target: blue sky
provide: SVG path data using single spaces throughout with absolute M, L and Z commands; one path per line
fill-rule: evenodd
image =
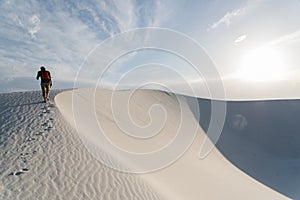
M 117 0 L 86 0 L 79 1 L 63 0 L 59 1 L 31 0 L 24 1 L 12 0 L 0 0 L 0 81 L 0 91 L 12 91 L 38 89 L 38 84 L 34 79 L 36 73 L 41 65 L 46 66 L 51 72 L 57 88 L 71 87 L 76 75 L 88 53 L 100 43 L 106 39 L 122 32 L 144 27 L 154 27 L 167 28 L 183 33 L 197 41 L 206 51 L 214 62 L 223 79 L 229 79 L 238 77 L 237 73 L 257 73 L 244 68 L 250 66 L 241 66 L 242 61 L 245 56 L 247 61 L 257 59 L 257 53 L 248 53 L 255 49 L 265 46 L 269 47 L 262 54 L 269 59 L 280 54 L 281 69 L 276 72 L 284 75 L 280 78 L 297 81 L 300 67 L 299 55 L 300 49 L 300 0 L 227 0 L 193 1 L 149 0 L 145 1 Z M 107 82 L 113 82 L 137 64 L 145 64 L 154 62 L 180 69 L 188 74 L 193 72 L 185 69 L 185 64 L 173 56 L 161 52 L 141 51 L 129 59 L 121 60 L 107 75 Z M 137 77 L 137 81 L 142 77 L 152 77 L 141 72 Z M 165 73 L 157 74 L 157 79 L 165 79 Z M 32 81 L 32 84 L 26 85 L 23 81 Z M 270 64 L 264 58 L 265 65 Z M 262 73 L 268 73 L 269 67 Z M 253 63 L 262 68 L 261 64 Z

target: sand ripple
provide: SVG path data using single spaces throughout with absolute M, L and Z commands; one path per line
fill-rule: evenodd
M 103 165 L 94 159 L 83 146 L 76 132 L 63 118 L 56 107 L 54 102 L 46 104 L 41 102 L 41 96 L 40 92 L 21 92 L 19 93 L 0 94 L 0 171 L 0 199 L 112 199 L 159 199 L 158 197 L 145 182 L 135 175 L 115 171 Z M 58 93 L 61 91 L 53 91 L 52 97 Z

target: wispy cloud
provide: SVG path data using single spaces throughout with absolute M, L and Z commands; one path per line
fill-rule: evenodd
M 268 45 L 285 45 L 293 43 L 300 42 L 300 30 L 297 30 L 297 31 L 287 34 L 276 39 L 268 43 Z
M 244 41 L 247 37 L 247 35 L 243 35 L 239 36 L 238 38 L 236 38 L 234 42 L 236 45 L 239 44 Z
M 33 16 L 29 18 L 29 20 L 28 33 L 32 36 L 30 37 L 35 38 L 37 33 L 40 31 L 40 20 L 37 15 L 33 15 Z
M 213 30 L 211 29 L 216 29 L 218 27 L 222 24 L 226 24 L 224 25 L 229 26 L 232 22 L 233 19 L 238 16 L 242 14 L 245 9 L 246 8 L 240 8 L 233 11 L 229 12 L 228 12 L 220 19 L 212 24 L 207 30 L 208 31 Z
M 250 13 L 251 10 L 255 9 L 259 9 L 259 6 L 263 4 L 266 1 L 264 0 L 246 0 L 245 4 L 231 11 L 226 12 L 225 15 L 218 20 L 212 23 L 207 29 L 207 31 L 210 31 L 217 28 L 222 25 L 224 25 L 228 27 L 232 25 L 232 23 L 240 17 L 242 17 L 249 13 Z
M 0 1 L 1 12 L 0 15 L 0 71 L 1 75 L 0 80 L 9 80 L 18 77 L 34 77 L 40 65 L 44 65 L 52 71 L 55 78 L 65 80 L 75 76 L 80 65 L 91 50 L 102 41 L 115 34 L 138 27 L 150 26 L 155 16 L 155 12 L 156 0 L 146 2 L 142 4 L 132 0 L 121 1 L 115 0 L 107 0 L 99 1 L 95 0 L 79 1 L 66 0 L 62 1 L 46 1 L 30 0 L 21 2 L 13 0 L 8 1 Z

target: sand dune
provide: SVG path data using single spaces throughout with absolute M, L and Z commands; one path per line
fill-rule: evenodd
M 144 170 L 149 172 L 140 175 L 154 190 L 159 196 L 165 199 L 287 199 L 294 196 L 262 180 L 260 175 L 256 176 L 250 173 L 243 166 L 246 162 L 239 162 L 238 158 L 246 155 L 242 150 L 229 145 L 238 142 L 245 142 L 238 145 L 255 149 L 250 151 L 261 155 L 256 161 L 261 161 L 266 151 L 258 149 L 255 141 L 251 143 L 231 136 L 231 141 L 225 140 L 219 144 L 220 150 L 215 147 L 205 159 L 198 159 L 199 148 L 206 137 L 203 126 L 205 130 L 205 118 L 203 124 L 199 123 L 195 118 L 189 103 L 190 99 L 183 96 L 177 96 L 165 92 L 146 90 L 137 91 L 133 94 L 129 91 L 112 92 L 107 90 L 80 89 L 73 92 L 71 91 L 59 94 L 56 98 L 57 105 L 64 116 L 77 129 L 84 144 L 92 155 L 103 163 L 119 170 L 140 172 Z M 176 130 L 179 124 L 185 126 L 184 130 L 186 134 L 176 144 L 179 149 L 186 145 L 187 149 L 176 162 L 168 165 L 162 161 L 164 157 L 157 157 L 157 161 L 153 159 L 155 149 L 163 149 L 165 144 L 173 138 L 178 141 Z M 152 154 L 144 159 L 134 156 L 139 152 L 148 152 Z M 150 137 L 151 131 L 156 130 L 158 125 L 162 125 L 157 134 Z M 139 133 L 148 140 L 142 140 L 136 138 Z M 164 167 L 158 170 L 151 170 L 158 166 L 157 163 Z M 172 156 L 172 152 L 162 152 L 166 155 Z M 232 150 L 225 152 L 225 157 L 222 153 L 226 148 Z M 192 133 L 188 132 L 196 130 L 195 139 Z M 162 108 L 152 109 L 161 104 Z M 145 130 L 138 132 L 139 127 Z M 148 127 L 148 123 L 156 125 Z M 204 108 L 205 113 L 210 108 Z M 182 118 L 187 120 L 182 124 Z M 232 156 L 226 155 L 229 151 Z M 128 135 L 131 130 L 133 135 Z M 132 124 L 136 126 L 137 130 L 132 126 Z M 192 138 L 190 146 L 188 142 Z M 161 120 L 165 123 L 160 124 Z
M 300 172 L 299 159 L 300 154 L 298 130 L 299 100 L 228 102 L 228 106 L 225 125 L 217 145 L 203 160 L 198 157 L 201 144 L 206 138 L 205 132 L 210 121 L 211 101 L 203 99 L 150 90 L 124 91 L 113 92 L 108 90 L 81 89 L 73 91 L 55 91 L 50 95 L 56 99 L 47 105 L 41 102 L 40 92 L 25 92 L 0 94 L 0 146 L 1 150 L 0 173 L 0 199 L 149 199 L 299 199 Z M 200 121 L 194 117 L 200 113 Z M 196 102 L 200 110 L 194 108 Z M 138 172 L 128 173 L 121 171 Z
M 61 115 L 56 106 L 55 103 L 45 104 L 41 102 L 41 96 L 40 92 L 21 92 L 17 93 L 0 94 L 0 159 L 0 199 L 6 200 L 11 199 L 26 199 L 30 200 L 35 199 L 115 199 L 159 199 L 159 197 L 144 180 L 134 174 L 123 173 L 113 170 L 103 165 L 93 158 L 84 147 L 76 132 Z M 51 94 L 53 98 L 60 91 L 56 91 Z

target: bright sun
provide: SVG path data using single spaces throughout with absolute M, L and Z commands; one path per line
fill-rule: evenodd
M 283 63 L 281 55 L 274 49 L 273 49 L 269 47 L 262 47 L 253 50 L 249 52 L 242 58 L 238 72 L 238 77 L 244 80 L 259 81 L 271 81 L 281 79 L 283 71 Z

